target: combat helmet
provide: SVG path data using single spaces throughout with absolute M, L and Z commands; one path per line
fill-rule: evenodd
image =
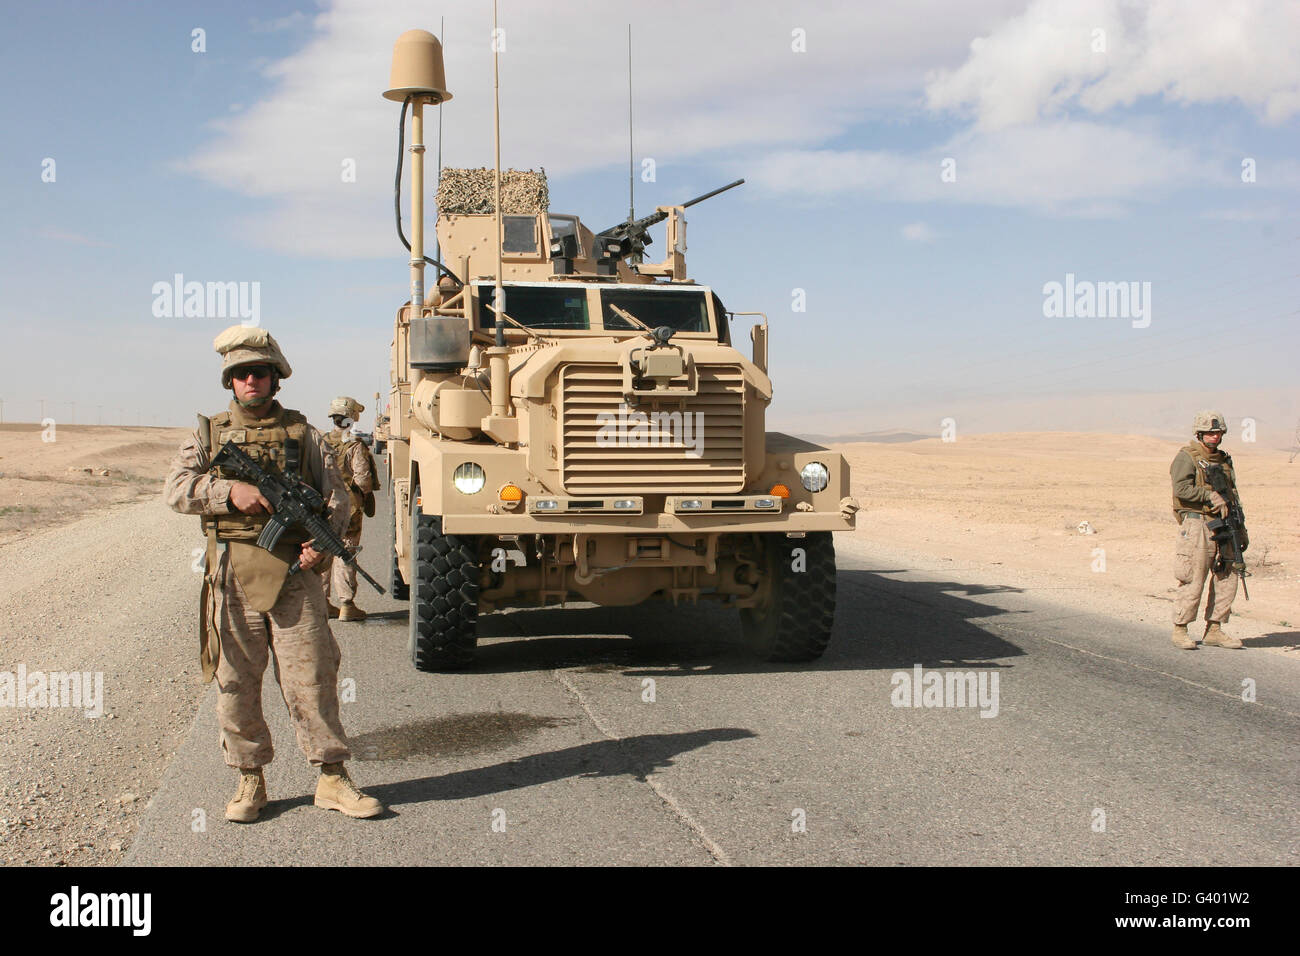
M 341 396 L 333 400 L 329 405 L 328 417 L 342 416 L 355 422 L 359 420 L 361 413 L 365 410 L 364 406 L 351 397 Z
M 1227 432 L 1226 420 L 1222 414 L 1211 410 L 1202 410 L 1196 413 L 1194 421 L 1194 431 L 1198 434 L 1210 431 Z
M 213 348 L 224 358 L 221 374 L 222 388 L 231 388 L 231 370 L 241 365 L 264 363 L 276 368 L 279 380 L 287 379 L 293 372 L 276 341 L 264 328 L 234 325 L 221 332 L 213 342 Z

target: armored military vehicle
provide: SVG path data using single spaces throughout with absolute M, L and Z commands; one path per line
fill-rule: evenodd
M 399 140 L 411 109 L 411 298 L 395 314 L 388 441 L 394 515 L 392 593 L 410 601 L 410 650 L 417 669 L 463 668 L 473 660 L 479 615 L 502 608 L 591 602 L 607 605 L 713 600 L 738 611 L 744 635 L 758 656 L 771 661 L 807 661 L 821 656 L 831 636 L 835 601 L 834 531 L 853 529 L 857 504 L 849 495 L 849 468 L 839 453 L 763 428 L 773 389 L 768 373 L 768 321 L 758 313 L 729 312 L 713 288 L 687 276 L 684 208 L 719 191 L 594 233 L 575 215 L 550 212 L 545 176 L 540 172 L 498 171 L 488 170 L 443 169 L 437 193 L 437 260 L 423 252 L 423 105 L 448 101 L 438 41 L 425 31 L 408 31 L 396 44 L 389 98 L 403 103 Z M 643 262 L 652 225 L 666 225 L 665 259 Z M 747 355 L 732 342 L 735 316 L 755 316 Z M 426 302 L 423 281 L 426 263 L 440 276 Z

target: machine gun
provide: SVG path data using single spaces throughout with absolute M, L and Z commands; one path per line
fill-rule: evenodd
M 631 263 L 640 263 L 645 247 L 653 243 L 647 229 L 665 220 L 669 214 L 663 211 L 657 211 L 649 215 L 635 220 L 630 219 L 597 233 L 596 240 L 607 240 L 601 244 L 606 255 L 612 258 L 630 257 Z M 744 183 L 743 178 L 680 204 L 682 208 L 691 206 Z
M 271 552 L 286 529 L 300 527 L 312 536 L 312 544 L 315 549 L 333 554 L 352 567 L 382 595 L 386 590 L 357 564 L 356 554 L 334 532 L 322 515 L 325 504 L 321 495 L 292 471 L 288 474 L 282 473 L 271 463 L 265 469 L 232 442 L 227 442 L 212 460 L 212 465 L 255 485 L 272 506 L 272 514 L 257 540 L 257 545 Z M 300 560 L 295 560 L 289 570 L 290 576 L 300 570 Z
M 1249 600 L 1245 579 L 1249 574 L 1246 569 L 1243 556 L 1248 544 L 1244 515 L 1235 492 L 1225 473 L 1221 464 L 1206 463 L 1205 468 L 1206 478 L 1212 489 L 1227 502 L 1228 518 L 1218 517 L 1206 522 L 1206 529 L 1219 547 L 1213 570 L 1220 572 L 1230 567 L 1240 578 L 1244 595 Z

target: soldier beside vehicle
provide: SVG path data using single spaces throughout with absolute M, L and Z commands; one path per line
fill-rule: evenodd
M 1226 420 L 1219 412 L 1201 411 L 1194 418 L 1195 439 L 1177 453 L 1170 467 L 1174 513 L 1179 524 L 1175 560 L 1175 575 L 1180 585 L 1175 596 L 1172 644 L 1181 649 L 1195 649 L 1198 642 L 1188 633 L 1188 625 L 1197 619 L 1202 593 L 1206 591 L 1204 645 L 1240 649 L 1243 642 L 1221 630 L 1229 618 L 1240 575 L 1244 584 L 1245 570 L 1241 555 L 1249 547 L 1232 458 L 1220 448 L 1226 429 Z
M 263 467 L 273 464 L 278 473 L 298 478 L 325 502 L 324 514 L 336 534 L 343 532 L 351 516 L 350 496 L 335 465 L 331 447 L 299 412 L 285 409 L 273 398 L 292 370 L 273 337 L 263 329 L 233 326 L 217 337 L 213 346 L 223 359 L 221 384 L 235 393 L 227 411 L 200 420 L 199 430 L 184 442 L 173 462 L 163 491 L 170 507 L 183 514 L 198 515 L 208 541 L 200 616 L 201 659 L 205 680 L 218 683 L 217 713 L 225 762 L 240 773 L 238 791 L 225 810 L 228 821 L 253 822 L 268 802 L 263 769 L 275 753 L 261 702 L 263 677 L 270 655 L 302 751 L 320 771 L 314 805 L 356 817 L 374 817 L 383 812 L 382 803 L 358 790 L 343 764 L 351 756 L 340 718 L 337 686 L 340 651 L 328 625 L 326 597 L 319 577 L 329 557 L 302 528 L 288 527 L 269 550 L 257 544 L 272 518 L 273 505 L 257 486 L 240 480 L 212 463 L 217 451 L 230 442 Z
M 350 499 L 349 520 L 343 535 L 344 543 L 353 551 L 359 550 L 363 517 L 374 517 L 376 477 L 373 459 L 365 443 L 352 431 L 365 407 L 352 398 L 343 395 L 331 402 L 329 415 L 335 427 L 324 439 L 332 449 Z M 336 598 L 339 602 L 337 607 L 331 601 L 328 605 L 329 616 L 344 621 L 365 621 L 366 613 L 355 605 L 357 574 L 354 566 L 339 561 L 334 563 L 326 584 L 326 599 Z

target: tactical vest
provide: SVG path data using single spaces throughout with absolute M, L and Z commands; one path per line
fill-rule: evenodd
M 1220 450 L 1210 454 L 1200 441 L 1194 440 L 1183 449 L 1192 459 L 1194 467 L 1195 484 L 1198 489 L 1212 490 L 1205 473 L 1205 464 L 1221 464 L 1235 498 L 1236 493 L 1235 476 L 1231 456 Z M 1185 511 L 1209 515 L 1214 514 L 1216 510 L 1210 501 L 1194 501 L 1180 498 L 1172 495 L 1173 508 L 1180 522 Z
M 377 474 L 374 459 L 364 444 L 354 437 L 348 437 L 346 432 L 336 429 L 324 436 L 327 443 L 333 449 L 337 465 L 349 493 L 353 520 L 360 514 L 370 517 L 375 516 L 375 502 L 373 490 L 361 493 L 355 485 L 350 456 L 351 449 L 356 445 L 360 445 L 369 460 L 372 484 Z
M 351 487 L 353 483 L 353 475 L 350 461 L 350 457 L 347 453 L 352 445 L 358 443 L 355 438 L 345 439 L 345 433 L 340 430 L 334 430 L 324 436 L 326 441 L 331 447 L 335 454 L 336 463 L 346 486 Z
M 269 518 L 268 514 L 250 515 L 235 511 L 229 514 L 199 516 L 208 539 L 208 568 L 216 569 L 219 550 L 223 545 L 229 549 L 231 566 L 253 608 L 264 613 L 272 608 L 287 576 L 288 569 L 297 558 L 302 544 L 310 537 L 300 528 L 284 532 L 272 553 L 257 546 L 256 541 Z M 233 442 L 252 458 L 263 464 L 270 462 L 282 471 L 289 470 L 288 440 L 297 441 L 299 461 L 293 463 L 305 481 L 318 490 L 323 489 L 323 481 L 306 452 L 310 440 L 307 421 L 299 412 L 282 408 L 276 402 L 269 417 L 257 419 L 233 401 L 229 410 L 211 417 L 204 446 L 209 458 L 227 442 Z M 239 480 L 219 467 L 212 471 L 218 479 Z

